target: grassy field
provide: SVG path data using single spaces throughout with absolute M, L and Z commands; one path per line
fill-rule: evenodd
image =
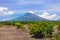
M 0 40 L 60 40 L 60 22 L 50 22 L 46 21 L 32 22 L 10 22 L 6 21 L 4 22 L 0 22 Z

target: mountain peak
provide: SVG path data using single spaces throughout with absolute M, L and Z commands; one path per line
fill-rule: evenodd
M 14 20 L 17 21 L 36 21 L 45 20 L 45 19 L 40 17 L 36 15 L 35 14 L 33 11 L 29 11 L 29 13 L 27 13 L 24 15 L 20 17 L 15 18 Z

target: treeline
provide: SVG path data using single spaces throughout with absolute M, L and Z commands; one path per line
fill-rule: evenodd
M 1 24 L 4 25 L 14 25 L 18 24 L 19 26 L 19 24 L 23 25 L 27 24 L 32 27 L 33 25 L 34 27 L 37 26 L 39 27 L 40 26 L 48 27 L 46 26 L 53 25 L 58 25 L 59 27 L 58 28 L 60 29 L 60 22 L 58 21 L 13 21 L 15 22 L 9 21 L 2 21 L 4 22 L 0 22 L 0 26 Z
M 14 24 L 16 22 L 24 24 L 32 24 L 30 23 L 34 24 L 37 23 L 35 24 L 41 23 L 45 23 L 43 22 L 48 23 L 55 23 L 53 24 L 57 23 L 55 24 L 60 24 L 60 21 L 2 21 L 4 22 L 0 22 L 0 24 L 7 24 L 5 25 Z

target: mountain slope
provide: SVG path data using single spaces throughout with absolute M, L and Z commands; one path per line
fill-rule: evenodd
M 26 13 L 26 14 L 20 17 L 18 17 L 12 20 L 15 21 L 34 21 L 45 20 L 45 19 L 38 16 L 34 14 L 30 13 Z

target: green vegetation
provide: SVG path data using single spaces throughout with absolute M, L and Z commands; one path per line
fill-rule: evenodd
M 54 36 L 54 40 L 59 40 L 59 38 L 58 34 L 55 34 Z
M 15 24 L 13 25 L 17 26 L 17 29 L 21 29 L 19 28 L 24 29 L 23 24 L 19 23 L 20 22 L 15 22 Z
M 49 22 L 39 22 L 40 23 L 30 24 L 30 29 L 29 29 L 30 31 L 29 31 L 31 35 L 36 36 L 36 35 L 42 35 L 42 36 L 45 36 L 46 35 L 46 36 L 51 36 L 53 31 L 53 24 Z M 44 35 L 45 34 L 45 35 Z M 47 34 L 47 35 L 46 34 Z
M 47 37 L 51 38 L 54 37 L 56 39 L 59 37 L 57 35 L 53 36 L 54 29 L 54 26 L 57 25 L 58 25 L 58 29 L 60 32 L 60 22 L 56 22 L 46 21 L 39 21 L 33 22 L 35 21 L 29 21 L 17 22 L 10 22 L 6 21 L 4 22 L 0 22 L 0 25 L 12 25 L 17 27 L 17 29 L 24 29 L 25 27 L 24 26 L 25 24 L 29 25 L 29 30 L 28 30 L 30 34 L 30 35 L 34 36 L 43 37 Z

